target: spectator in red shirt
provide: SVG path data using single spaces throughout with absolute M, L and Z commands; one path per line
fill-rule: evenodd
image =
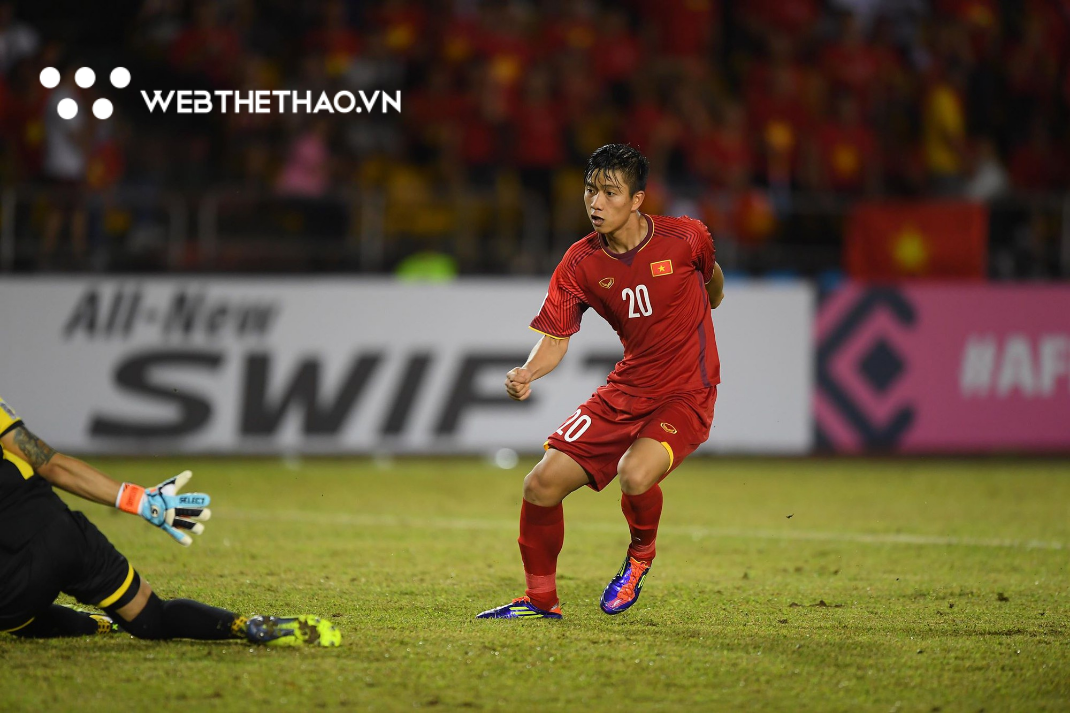
M 508 92 L 515 93 L 521 84 L 525 73 L 534 63 L 536 52 L 531 42 L 528 29 L 523 18 L 518 15 L 519 10 L 511 6 L 493 7 L 484 10 L 479 35 L 479 55 L 486 64 L 489 71 L 488 78 Z
M 882 67 L 882 58 L 878 52 L 866 42 L 861 25 L 856 16 L 850 13 L 842 13 L 840 23 L 840 35 L 837 41 L 824 46 L 820 55 L 820 64 L 823 74 L 830 82 L 834 91 L 849 92 L 853 94 L 858 104 L 866 110 L 870 107 L 880 78 Z
M 524 170 L 547 170 L 560 166 L 565 159 L 565 152 L 559 106 L 553 101 L 551 77 L 546 70 L 538 69 L 528 75 L 525 85 L 524 96 L 514 121 L 516 133 L 515 158 L 517 166 Z
M 416 89 L 405 101 L 405 110 L 402 115 L 408 134 L 422 151 L 442 150 L 458 133 L 468 107 L 467 97 L 454 89 L 452 73 L 446 64 L 437 64 L 430 68 L 425 85 Z
M 424 49 L 424 39 L 427 23 L 427 12 L 422 3 L 416 3 L 409 0 L 386 0 L 378 14 L 376 31 L 383 37 L 387 50 L 392 54 L 403 57 L 410 58 L 421 55 Z
M 338 77 L 347 71 L 354 57 L 359 54 L 361 46 L 359 34 L 349 27 L 343 0 L 329 0 L 323 7 L 323 17 L 321 26 L 305 34 L 304 42 L 306 51 L 324 57 L 326 73 L 331 77 Z
M 22 61 L 16 64 L 4 85 L 5 89 L 0 104 L 5 158 L 14 161 L 15 174 L 9 178 L 24 180 L 35 180 L 39 177 L 42 167 L 45 133 L 44 117 L 48 98 L 51 92 L 42 85 L 38 78 L 39 66 L 29 61 Z
M 1057 148 L 1052 141 L 1046 117 L 1034 117 L 1030 129 L 1028 140 L 1020 144 L 1012 151 L 1009 163 L 1009 170 L 1013 187 L 1018 190 L 1029 191 L 1043 191 L 1058 188 L 1066 173 L 1063 169 L 1065 157 Z
M 228 86 L 232 81 L 239 66 L 242 49 L 237 33 L 219 23 L 217 4 L 209 0 L 203 0 L 194 6 L 193 14 L 194 18 L 193 25 L 187 28 L 179 35 L 170 49 L 170 61 L 175 68 L 184 73 L 202 76 L 215 86 Z
M 672 58 L 706 60 L 710 59 L 719 34 L 721 9 L 719 0 L 664 0 L 656 3 L 646 3 L 642 7 L 645 14 L 644 21 L 655 28 L 658 41 L 659 56 Z
M 503 92 L 488 76 L 488 69 L 482 65 L 474 65 L 470 72 L 458 137 L 460 158 L 466 167 L 470 185 L 486 188 L 495 182 L 500 165 L 508 161 L 503 148 L 505 144 L 503 137 L 509 113 Z
M 717 187 L 736 189 L 746 188 L 750 183 L 754 168 L 754 158 L 752 138 L 748 130 L 747 119 L 744 108 L 736 102 L 728 102 L 721 109 L 721 120 L 714 130 L 708 147 L 710 160 L 714 163 L 713 183 Z
M 1040 14 L 1031 12 L 1025 17 L 1020 40 L 1006 50 L 1005 68 L 1010 102 L 1016 109 L 1009 114 L 1012 130 L 1020 136 L 1026 133 L 1028 117 L 1040 114 L 1049 115 L 1053 107 L 1059 73 L 1059 46 L 1051 44 L 1051 37 Z
M 468 62 L 474 57 L 479 45 L 480 26 L 477 18 L 465 15 L 453 15 L 439 35 L 439 59 L 451 65 L 458 65 Z
M 586 57 L 594 49 L 596 42 L 602 40 L 602 17 L 596 25 L 593 6 L 583 2 L 565 2 L 563 14 L 557 17 L 549 16 L 541 34 L 541 49 L 550 56 L 559 52 L 580 52 Z
M 512 116 L 512 149 L 514 164 L 517 168 L 524 195 L 522 200 L 526 207 L 534 207 L 533 211 L 525 210 L 523 232 L 527 241 L 553 230 L 555 177 L 567 159 L 562 109 L 555 97 L 553 79 L 546 67 L 537 66 L 525 76 L 523 97 Z
M 567 144 L 570 151 L 573 165 L 583 157 L 591 154 L 595 149 L 613 142 L 617 118 L 614 108 L 608 100 L 606 86 L 600 83 L 595 75 L 585 69 L 585 62 L 579 50 L 572 50 L 563 58 L 557 75 L 560 95 L 557 101 L 559 115 L 566 125 Z
M 937 12 L 952 18 L 956 21 L 975 28 L 990 28 L 996 26 L 999 21 L 999 8 L 996 0 L 936 0 L 936 8 Z
M 734 102 L 729 102 L 720 109 L 719 121 L 708 120 L 701 123 L 689 123 L 693 134 L 687 142 L 691 171 L 705 183 L 715 190 L 738 189 L 745 187 L 749 184 L 753 168 L 753 152 L 747 130 L 745 113 L 741 106 Z
M 788 185 L 796 178 L 799 148 L 809 122 L 809 118 L 804 106 L 798 98 L 798 87 L 793 85 L 790 65 L 780 64 L 772 68 L 767 93 L 752 93 L 749 112 L 763 159 L 765 177 L 770 184 Z
M 880 159 L 877 143 L 871 130 L 862 122 L 858 105 L 852 94 L 839 92 L 833 100 L 832 116 L 828 118 L 817 127 L 809 147 L 809 163 L 814 187 L 820 190 L 829 190 L 841 193 L 856 195 L 866 192 L 873 192 L 877 189 L 880 172 Z
M 752 103 L 759 97 L 768 92 L 774 70 L 784 73 L 788 76 L 787 87 L 792 98 L 802 101 L 808 81 L 808 69 L 797 57 L 797 47 L 792 37 L 782 32 L 770 32 L 765 41 L 768 51 L 766 57 L 749 61 L 745 74 L 746 80 L 743 91 L 748 103 Z
M 633 94 L 630 109 L 623 123 L 623 134 L 625 142 L 637 148 L 649 158 L 652 166 L 663 166 L 662 156 L 679 138 L 682 131 L 676 118 L 664 109 L 658 97 L 657 86 L 653 77 L 648 75 L 642 75 L 632 85 Z
M 820 15 L 820 10 L 817 0 L 749 0 L 745 3 L 740 3 L 744 23 L 760 36 L 769 32 L 783 32 L 803 39 L 811 33 Z
M 598 50 L 591 54 L 595 72 L 600 81 L 612 85 L 626 82 L 635 72 L 640 65 L 642 50 L 638 36 L 630 29 L 628 15 L 620 9 L 612 9 L 606 15 L 599 36 L 605 40 L 599 43 Z

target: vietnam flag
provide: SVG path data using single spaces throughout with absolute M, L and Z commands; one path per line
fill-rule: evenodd
M 856 205 L 848 220 L 845 244 L 845 268 L 852 278 L 864 280 L 892 280 L 906 277 L 982 279 L 986 276 L 988 219 L 986 207 L 982 204 L 948 201 L 920 201 L 916 202 L 864 202 Z
M 673 274 L 673 268 L 671 259 L 664 260 L 651 263 L 650 265 L 652 276 L 656 276 L 669 275 Z

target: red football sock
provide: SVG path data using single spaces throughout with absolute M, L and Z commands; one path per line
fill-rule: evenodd
M 560 503 L 552 507 L 544 507 L 524 501 L 521 509 L 519 544 L 525 571 L 526 585 L 526 594 L 534 605 L 542 610 L 549 610 L 558 603 L 556 587 L 556 573 L 557 559 L 563 544 L 564 534 L 563 507 Z
M 659 485 L 654 485 L 651 489 L 640 495 L 622 494 L 621 507 L 630 528 L 632 540 L 628 552 L 630 556 L 640 560 L 651 561 L 656 555 L 656 537 L 663 506 L 663 494 Z

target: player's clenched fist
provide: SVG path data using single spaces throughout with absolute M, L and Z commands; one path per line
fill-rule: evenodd
M 522 367 L 518 367 L 508 371 L 505 384 L 508 395 L 515 400 L 521 401 L 527 399 L 531 391 L 530 383 L 532 379 L 530 371 Z

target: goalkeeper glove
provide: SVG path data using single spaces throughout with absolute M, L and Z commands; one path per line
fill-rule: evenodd
M 139 515 L 154 525 L 162 529 L 184 547 L 192 544 L 192 538 L 183 531 L 187 530 L 198 535 L 205 529 L 201 522 L 210 519 L 211 512 L 208 508 L 210 497 L 204 493 L 187 493 L 179 495 L 177 491 L 184 486 L 192 476 L 188 469 L 152 488 L 147 489 L 132 483 L 122 483 L 115 506 L 122 511 Z

